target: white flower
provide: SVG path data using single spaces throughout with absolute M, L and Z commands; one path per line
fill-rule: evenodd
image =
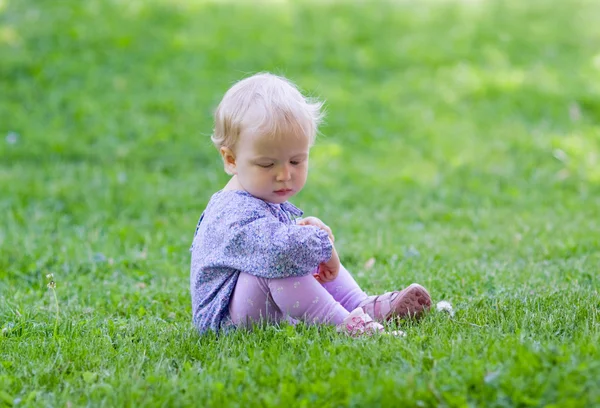
M 46 277 L 48 279 L 52 279 L 53 278 L 53 274 L 51 273 L 49 274 L 47 274 Z
M 446 301 L 439 301 L 436 306 L 436 310 L 439 312 L 447 312 L 451 317 L 454 316 L 454 311 L 450 302 Z

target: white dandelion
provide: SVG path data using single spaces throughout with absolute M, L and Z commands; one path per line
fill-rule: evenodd
M 437 312 L 445 312 L 449 314 L 452 318 L 454 315 L 454 311 L 450 302 L 444 300 L 437 303 L 436 308 Z

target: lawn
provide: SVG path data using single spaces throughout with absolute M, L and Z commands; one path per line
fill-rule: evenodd
M 0 406 L 317 406 L 600 406 L 600 23 L 600 2 L 591 0 L 533 1 L 268 1 L 262 2 L 135 0 L 1 0 L 0 17 Z M 292 202 L 331 225 L 342 261 L 366 290 L 373 294 L 419 282 L 429 289 L 435 302 L 448 299 L 456 310 L 454 317 L 434 311 L 419 323 L 403 322 L 406 338 L 347 339 L 326 328 L 283 326 L 219 337 L 198 335 L 191 323 L 188 251 L 198 218 L 211 195 L 227 182 L 220 160 L 210 141 L 212 112 L 225 90 L 237 79 L 264 70 L 286 75 L 311 95 L 326 100 L 327 119 L 312 153 L 308 185 Z M 48 289 L 46 274 L 54 274 L 56 290 Z

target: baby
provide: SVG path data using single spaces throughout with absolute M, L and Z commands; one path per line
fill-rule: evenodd
M 310 149 L 314 142 L 321 117 L 321 103 L 310 101 L 287 79 L 267 73 L 260 73 L 240 81 L 226 92 L 215 113 L 215 127 L 212 140 L 222 157 L 225 171 L 232 176 L 224 188 L 212 196 L 198 223 L 191 249 L 191 290 L 194 322 L 201 334 L 210 330 L 217 332 L 234 328 L 249 327 L 255 322 L 303 321 L 309 324 L 327 324 L 337 326 L 337 330 L 353 336 L 385 332 L 381 323 L 393 318 L 420 317 L 431 305 L 430 295 L 421 285 L 413 284 L 401 291 L 390 292 L 377 296 L 368 296 L 340 263 L 331 229 L 316 217 L 300 218 L 304 213 L 287 201 L 304 188 L 307 177 Z

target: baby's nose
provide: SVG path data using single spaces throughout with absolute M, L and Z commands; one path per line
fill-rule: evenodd
M 280 181 L 286 181 L 290 179 L 291 177 L 291 172 L 288 166 L 283 166 L 280 170 L 277 175 L 277 180 Z

